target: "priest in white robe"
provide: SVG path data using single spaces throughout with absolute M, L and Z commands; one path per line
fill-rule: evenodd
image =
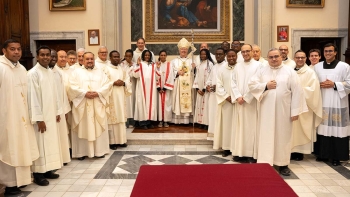
M 157 81 L 160 75 L 158 66 L 154 63 L 151 62 L 152 54 L 149 50 L 146 50 L 142 53 L 141 58 L 142 62 L 134 68 L 133 77 L 137 78 L 136 93 L 136 99 L 134 119 L 139 121 L 139 125 L 144 129 L 150 129 L 155 128 L 150 121 L 157 121 Z
M 57 52 L 57 61 L 56 65 L 59 70 L 62 71 L 63 75 L 63 79 L 66 87 L 67 89 L 69 85 L 69 78 L 71 74 L 74 70 L 75 68 L 68 65 L 67 60 L 67 53 L 63 50 L 61 50 Z M 54 53 L 54 50 L 53 51 Z
M 127 145 L 126 130 L 125 123 L 127 119 L 126 114 L 126 102 L 127 96 L 131 96 L 131 84 L 129 75 L 123 68 L 121 63 L 120 54 L 118 51 L 112 50 L 109 55 L 111 63 L 107 67 L 107 75 L 109 79 L 112 84 L 112 91 L 109 100 L 110 102 L 109 107 L 108 118 L 109 142 L 111 150 L 116 150 L 118 146 L 121 147 L 126 147 Z
M 41 186 L 47 186 L 50 182 L 46 179 L 56 179 L 60 176 L 54 173 L 54 170 L 61 168 L 63 163 L 61 158 L 60 139 L 58 128 L 58 122 L 60 122 L 60 115 L 63 113 L 61 104 L 58 97 L 57 86 L 54 74 L 50 68 L 49 70 L 49 64 L 51 57 L 51 50 L 46 46 L 42 46 L 37 49 L 37 59 L 38 63 L 27 73 L 28 83 L 28 97 L 29 113 L 32 124 L 34 124 L 35 132 L 39 150 L 40 157 L 33 162 L 32 169 L 34 180 L 35 183 Z
M 80 160 L 84 160 L 86 156 L 91 158 L 92 157 L 103 158 L 105 154 L 109 154 L 109 142 L 108 127 L 106 109 L 109 103 L 109 98 L 112 86 L 107 76 L 101 68 L 97 68 L 94 64 L 94 54 L 90 52 L 86 52 L 84 55 L 84 66 L 80 69 L 74 71 L 70 79 L 70 87 L 68 92 L 68 96 L 73 103 L 72 110 L 72 115 L 73 117 L 71 129 L 72 135 L 72 157 Z
M 209 98 L 210 92 L 206 92 L 206 81 L 207 81 L 213 66 L 213 61 L 211 58 L 209 50 L 203 48 L 200 52 L 201 59 L 200 64 L 196 66 L 196 73 L 193 88 L 195 88 L 197 92 L 196 98 L 195 109 L 194 118 L 194 122 L 200 124 L 200 128 L 207 130 L 208 130 L 209 120 L 209 109 L 208 111 L 209 105 Z
M 214 136 L 213 149 L 217 149 L 222 148 L 223 150 L 222 156 L 225 157 L 230 155 L 230 150 L 231 144 L 234 138 L 236 119 L 236 105 L 233 99 L 234 97 L 231 80 L 236 64 L 237 57 L 235 51 L 229 49 L 227 53 L 227 57 L 228 63 L 219 68 L 217 72 L 216 93 L 216 99 L 218 104 L 216 113 L 214 118 L 216 123 L 215 126 L 215 132 Z M 214 105 L 215 103 L 211 104 Z
M 0 184 L 6 186 L 5 190 L 5 194 L 10 195 L 16 195 L 21 193 L 21 191 L 18 187 L 31 184 L 31 172 L 30 167 L 33 161 L 39 158 L 39 153 L 33 126 L 30 122 L 28 111 L 27 96 L 27 82 L 26 78 L 27 72 L 25 68 L 19 62 L 22 52 L 20 42 L 10 39 L 5 41 L 2 50 L 4 55 L 0 57 L 0 141 Z
M 301 114 L 300 113 L 298 120 L 293 122 L 293 138 L 291 159 L 299 161 L 303 159 L 303 154 L 311 154 L 313 151 L 313 146 L 316 139 L 316 129 L 320 124 L 322 120 L 323 111 L 322 106 L 322 100 L 319 81 L 313 69 L 306 65 L 306 55 L 304 51 L 298 50 L 294 56 L 294 60 L 296 63 L 296 67 L 295 69 L 300 79 L 307 105 L 309 111 Z
M 244 61 L 241 51 L 241 46 L 242 46 L 239 40 L 234 40 L 231 44 L 231 49 L 232 49 L 236 52 L 237 56 L 237 62 L 239 63 Z
M 54 74 L 55 80 L 57 87 L 58 100 L 60 104 L 61 107 L 62 105 L 62 114 L 60 114 L 60 122 L 58 122 L 58 129 L 60 141 L 61 156 L 62 161 L 64 165 L 68 165 L 66 164 L 71 161 L 70 154 L 70 150 L 69 152 L 70 147 L 69 132 L 67 122 L 68 113 L 71 111 L 71 107 L 69 102 L 68 99 L 67 93 L 64 81 L 64 74 L 59 68 L 58 70 L 58 66 L 55 66 L 57 58 L 57 54 L 55 50 L 51 50 L 51 60 L 49 64 L 49 66 L 52 70 Z
M 259 119 L 258 126 L 258 144 L 258 155 L 257 159 L 258 163 L 268 163 L 271 165 L 275 165 L 279 166 L 279 173 L 285 176 L 290 176 L 290 169 L 287 167 L 290 162 L 290 157 L 292 146 L 292 122 L 298 119 L 299 115 L 307 111 L 307 108 L 299 78 L 294 70 L 282 64 L 282 59 L 280 51 L 275 48 L 269 50 L 268 55 L 269 66 L 262 67 L 251 80 L 248 84 L 251 94 L 259 101 L 258 114 Z
M 329 160 L 335 166 L 340 165 L 340 161 L 345 161 L 349 160 L 349 112 L 348 95 L 350 92 L 350 68 L 347 63 L 337 60 L 336 57 L 338 51 L 337 46 L 332 43 L 329 43 L 324 46 L 324 53 L 325 61 L 315 65 L 314 69 L 320 82 L 323 110 L 323 120 L 319 126 L 317 132 L 317 141 L 315 144 L 314 151 L 318 161 L 324 161 Z
M 165 50 L 161 50 L 159 54 L 159 60 L 157 63 L 159 67 L 160 77 L 157 82 L 158 98 L 158 118 L 159 122 L 158 127 L 169 127 L 169 122 L 171 122 L 172 118 L 172 91 L 174 87 L 174 76 L 173 69 L 171 66 L 170 62 L 166 61 L 167 53 Z
M 242 55 L 245 61 L 237 63 L 237 64 L 232 75 L 232 90 L 234 94 L 233 100 L 236 104 L 236 108 L 237 112 L 238 120 L 237 124 L 235 124 L 235 136 L 232 137 L 231 151 L 233 156 L 234 156 L 233 160 L 237 162 L 240 161 L 248 160 L 249 163 L 256 163 L 257 153 L 257 125 L 258 121 L 257 106 L 257 101 L 251 93 L 248 86 L 248 83 L 261 67 L 261 62 L 256 61 L 252 58 L 253 54 L 252 52 L 253 50 L 252 46 L 248 44 L 244 44 L 241 48 Z
M 136 45 L 137 47 L 133 53 L 133 56 L 132 61 L 137 64 L 141 63 L 142 61 L 141 56 L 143 51 L 148 50 L 146 47 L 145 39 L 141 37 L 139 38 L 138 39 Z M 151 51 L 150 51 L 152 55 L 152 57 L 151 62 L 155 63 L 155 57 L 153 52 Z
M 195 105 L 195 98 L 196 92 L 192 88 L 193 83 L 194 79 L 194 73 L 195 61 L 192 56 L 196 49 L 183 37 L 178 43 L 178 47 L 180 56 L 176 58 L 171 61 L 171 65 L 173 68 L 175 77 L 174 88 L 172 96 L 173 105 L 172 107 L 173 113 L 173 117 L 172 122 L 176 124 L 188 124 L 193 122 L 193 116 Z M 188 51 L 191 46 L 191 52 L 189 55 Z
M 107 65 L 111 63 L 110 62 L 107 58 L 108 54 L 108 50 L 106 46 L 100 46 L 98 50 L 98 56 L 95 60 L 95 65 L 97 68 L 101 68 L 105 73 L 107 72 L 106 69 Z
M 253 51 L 252 49 L 253 55 L 254 60 L 259 61 L 261 64 L 261 66 L 266 66 L 268 65 L 268 61 L 264 59 L 261 55 L 261 50 L 259 46 L 255 44 L 252 45 Z
M 207 140 L 213 140 L 214 138 L 214 133 L 216 132 L 215 127 L 216 129 L 216 120 L 217 106 L 218 108 L 217 102 L 218 104 L 217 97 L 215 91 L 216 91 L 217 75 L 218 70 L 222 67 L 224 67 L 228 64 L 225 60 L 225 53 L 223 48 L 218 48 L 215 53 L 217 62 L 213 67 L 211 71 L 207 81 L 206 82 L 206 91 L 210 93 L 209 96 L 208 103 L 210 103 L 208 110 L 209 116 L 209 124 L 208 129 Z M 229 147 L 228 149 L 225 150 L 229 150 Z
M 283 44 L 279 47 L 279 51 L 281 52 L 282 59 L 282 63 L 287 66 L 293 69 L 296 67 L 296 64 L 294 60 L 289 57 L 288 56 L 289 51 L 288 46 Z

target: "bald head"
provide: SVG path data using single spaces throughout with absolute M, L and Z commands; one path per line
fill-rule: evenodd
M 204 42 L 204 43 L 201 44 L 200 49 L 200 50 L 204 49 L 208 49 L 209 51 L 208 44 Z
M 280 50 L 281 56 L 283 61 L 286 60 L 287 56 L 288 58 L 289 49 L 288 51 L 288 46 L 284 44 L 279 47 L 279 52 Z
M 61 50 L 57 52 L 57 65 L 60 67 L 65 67 L 67 62 L 67 53 L 63 50 Z
M 108 50 L 106 46 L 100 46 L 98 50 L 98 56 L 102 61 L 106 61 L 107 59 Z

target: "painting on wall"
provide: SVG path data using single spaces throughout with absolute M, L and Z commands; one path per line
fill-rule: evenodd
M 288 42 L 289 40 L 289 26 L 277 26 L 277 42 Z
M 86 0 L 49 0 L 49 5 L 50 11 L 79 11 L 86 10 Z
M 325 0 L 286 0 L 286 7 L 291 7 L 298 8 L 302 7 L 309 8 L 323 8 L 325 3 Z
M 99 29 L 89 29 L 88 32 L 88 42 L 89 46 L 93 46 L 100 45 L 100 36 Z
M 145 22 L 145 37 L 148 42 L 156 41 L 157 42 L 165 42 L 178 41 L 183 37 L 191 37 L 193 29 L 196 40 L 211 41 L 221 41 L 230 39 L 230 30 L 231 26 L 230 13 L 230 0 L 154 0 L 145 0 L 145 16 L 147 16 Z

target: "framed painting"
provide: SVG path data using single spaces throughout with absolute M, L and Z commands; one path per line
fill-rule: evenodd
M 79 11 L 86 10 L 86 0 L 49 0 L 49 7 L 50 11 Z
M 288 42 L 289 40 L 289 26 L 277 26 L 277 42 Z
M 145 0 L 145 10 L 144 14 L 145 18 L 144 22 L 145 30 L 145 39 L 149 42 L 177 42 L 183 37 L 190 39 L 193 30 L 195 40 L 206 41 L 219 41 L 230 40 L 231 19 L 230 14 L 230 0 L 150 0 Z
M 100 38 L 99 29 L 89 29 L 88 32 L 88 45 L 91 46 L 95 46 L 100 45 Z
M 286 0 L 286 7 L 295 8 L 299 8 L 303 7 L 308 8 L 323 8 L 325 3 L 325 0 Z

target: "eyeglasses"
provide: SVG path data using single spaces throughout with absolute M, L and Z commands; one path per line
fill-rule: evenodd
M 249 53 L 251 52 L 251 50 L 247 50 L 245 51 L 241 51 L 242 54 Z
M 232 44 L 232 46 L 240 46 L 240 44 Z
M 268 59 L 276 59 L 280 57 L 279 55 L 274 55 L 276 56 L 268 56 Z
M 107 54 L 107 52 L 98 52 L 102 54 Z
M 307 57 L 295 57 L 295 59 L 305 59 Z
M 324 50 L 324 53 L 330 53 L 334 52 L 334 50 Z

